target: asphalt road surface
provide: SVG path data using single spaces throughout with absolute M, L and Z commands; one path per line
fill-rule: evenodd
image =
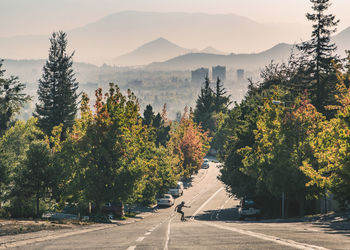
M 239 221 L 236 205 L 240 202 L 227 196 L 223 185 L 217 178 L 219 171 L 217 164 L 211 162 L 208 170 L 200 170 L 198 176 L 194 179 L 193 186 L 186 189 L 183 196 L 176 199 L 175 206 L 184 200 L 192 208 L 183 208 L 188 221 L 180 222 L 180 215 L 174 212 L 174 207 L 160 209 L 155 213 L 138 222 L 121 226 L 116 225 L 106 229 L 82 233 L 23 246 L 20 249 L 122 249 L 126 250 L 139 249 L 269 249 L 350 249 L 350 232 L 337 230 L 327 226 L 301 222 L 283 222 L 262 220 L 258 221 L 251 220 L 245 221 Z

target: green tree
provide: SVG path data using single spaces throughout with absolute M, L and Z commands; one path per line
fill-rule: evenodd
M 309 0 L 313 5 L 312 10 L 313 8 L 314 13 L 307 13 L 306 16 L 308 20 L 314 23 L 311 38 L 312 39 L 301 44 L 298 48 L 308 57 L 310 70 L 316 86 L 314 87 L 315 91 L 314 96 L 315 96 L 314 103 L 317 109 L 325 113 L 324 107 L 330 104 L 334 104 L 333 94 L 336 86 L 336 82 L 335 72 L 332 66 L 332 62 L 338 58 L 332 54 L 336 49 L 336 45 L 331 42 L 331 35 L 336 32 L 336 27 L 339 21 L 335 19 L 334 15 L 325 13 L 330 6 L 330 0 Z
M 215 123 L 213 117 L 213 115 L 215 111 L 215 98 L 214 93 L 210 86 L 210 81 L 207 75 L 205 79 L 204 85 L 201 89 L 200 95 L 198 97 L 196 103 L 196 108 L 194 114 L 194 119 L 196 123 L 201 125 L 204 130 L 207 130 L 214 131 L 215 127 Z
M 5 70 L 1 70 L 3 60 L 0 60 L 0 137 L 10 125 L 10 123 L 13 119 L 15 114 L 19 112 L 26 102 L 27 102 L 32 98 L 24 93 L 25 85 L 20 83 L 18 77 L 12 76 L 9 78 L 4 77 Z
M 230 95 L 226 96 L 227 92 L 223 86 L 223 84 L 219 78 L 218 76 L 216 83 L 216 87 L 214 99 L 215 107 L 215 112 L 218 113 L 222 112 L 223 113 L 227 113 L 229 105 L 233 102 L 230 101 Z
M 155 115 L 153 111 L 153 107 L 149 104 L 148 106 L 147 104 L 145 111 L 144 110 L 144 115 L 143 124 L 148 126 L 152 125 L 155 118 Z
M 78 82 L 76 81 L 74 72 L 72 68 L 73 62 L 72 60 L 74 53 L 69 55 L 66 51 L 67 47 L 67 34 L 61 31 L 53 33 L 50 39 L 51 45 L 49 52 L 49 56 L 43 69 L 42 77 L 39 81 L 38 97 L 39 101 L 34 114 L 39 120 L 39 126 L 47 135 L 51 135 L 51 130 L 56 126 L 62 123 L 63 125 L 63 135 L 65 131 L 73 126 L 74 121 L 77 111 L 77 102 L 78 96 L 77 92 L 78 88 Z
M 30 145 L 25 158 L 22 163 L 23 165 L 15 179 L 15 185 L 11 193 L 16 196 L 21 197 L 27 197 L 23 199 L 28 199 L 28 197 L 35 197 L 36 205 L 36 215 L 39 219 L 40 215 L 40 211 L 39 204 L 41 198 L 50 197 L 50 188 L 54 182 L 55 177 L 52 165 L 52 154 L 48 144 L 43 141 L 33 141 Z

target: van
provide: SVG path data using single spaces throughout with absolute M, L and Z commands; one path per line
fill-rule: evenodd
M 175 197 L 178 197 L 183 195 L 183 193 L 184 187 L 182 182 L 177 182 L 177 186 L 173 188 L 170 188 L 168 192 L 168 193 Z

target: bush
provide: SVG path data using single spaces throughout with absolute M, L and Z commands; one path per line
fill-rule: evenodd
M 91 222 L 102 223 L 111 223 L 111 221 L 107 215 L 101 214 L 94 214 L 96 215 L 91 215 L 89 219 Z
M 9 205 L 6 209 L 10 217 L 15 218 L 26 218 L 35 217 L 36 215 L 36 208 L 35 199 L 26 199 L 24 198 L 16 197 L 11 200 Z M 39 209 L 40 214 L 47 210 L 47 206 L 45 202 L 40 200 Z

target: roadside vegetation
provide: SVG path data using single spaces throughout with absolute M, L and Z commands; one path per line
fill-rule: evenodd
M 278 64 L 272 63 L 261 72 L 262 81 L 257 83 L 251 82 L 245 98 L 240 104 L 235 104 L 217 133 L 224 142 L 219 148 L 221 160 L 225 162 L 219 178 L 226 184 L 228 192 L 239 197 L 256 197 L 263 205 L 266 216 L 281 216 L 281 195 L 286 197 L 286 214 L 290 216 L 317 212 L 316 199 L 325 198 L 331 191 L 342 208 L 346 208 L 350 201 L 350 170 L 349 166 L 350 138 L 349 108 L 350 92 L 349 86 L 350 78 L 350 51 L 347 58 L 341 59 L 334 52 L 337 46 L 331 42 L 330 37 L 336 30 L 337 21 L 333 15 L 326 13 L 331 3 L 327 0 L 311 0 L 313 12 L 306 16 L 313 24 L 313 32 L 310 40 L 301 44 L 287 63 Z
M 87 94 L 77 92 L 78 86 L 74 76 L 72 54 L 66 54 L 67 38 L 64 31 L 52 34 L 48 61 L 44 67 L 38 90 L 39 100 L 32 118 L 26 121 L 15 121 L 15 115 L 30 97 L 24 94 L 24 87 L 15 76 L 9 79 L 3 77 L 4 70 L 0 70 L 0 137 L 0 217 L 40 217 L 44 211 L 62 211 L 69 203 L 80 216 L 92 213 L 99 214 L 105 202 L 118 202 L 148 205 L 154 204 L 157 197 L 163 194 L 181 178 L 189 178 L 198 171 L 209 148 L 210 139 L 205 131 L 193 121 L 193 113 L 186 106 L 180 121 L 169 121 L 167 115 L 167 108 L 165 104 L 161 114 L 154 114 L 152 106 L 148 105 L 142 118 L 137 97 L 129 89 L 125 95 L 113 82 L 105 93 L 101 88 L 95 91 L 96 102 L 92 105 Z

